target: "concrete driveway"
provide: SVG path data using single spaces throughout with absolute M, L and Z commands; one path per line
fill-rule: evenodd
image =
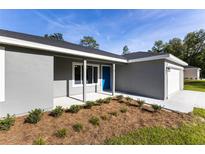
M 175 94 L 168 99 L 169 100 L 164 101 L 164 107 L 178 111 L 185 112 L 190 112 L 194 109 L 192 108 L 195 107 L 205 108 L 205 92 L 199 92 L 184 90 Z
M 199 92 L 184 90 L 179 92 L 178 92 L 174 94 L 167 100 L 161 100 L 145 97 L 133 95 L 126 94 L 120 93 L 118 94 L 121 94 L 125 96 L 129 96 L 136 100 L 138 99 L 143 100 L 147 103 L 150 104 L 157 104 L 162 106 L 165 108 L 181 112 L 183 112 L 187 113 L 192 111 L 194 106 L 195 107 L 205 108 L 205 92 Z

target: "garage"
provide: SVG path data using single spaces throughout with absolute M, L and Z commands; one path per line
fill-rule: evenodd
M 183 89 L 183 68 L 179 66 L 171 64 L 168 64 L 167 69 L 167 91 L 168 97 L 173 94 Z

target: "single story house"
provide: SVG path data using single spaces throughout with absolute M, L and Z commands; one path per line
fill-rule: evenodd
M 148 52 L 136 52 L 125 55 L 119 55 L 104 51 L 89 48 L 63 41 L 52 40 L 43 37 L 26 34 L 4 30 L 0 30 L 0 116 L 4 116 L 8 113 L 13 114 L 21 114 L 26 113 L 32 109 L 39 108 L 48 110 L 53 108 L 53 99 L 57 97 L 71 97 L 78 94 L 82 94 L 84 103 L 86 100 L 86 94 L 95 92 L 110 91 L 114 95 L 116 91 L 144 96 L 163 100 L 168 98 L 176 92 L 183 89 L 184 74 L 183 71 L 187 63 L 170 54 L 159 54 Z
M 200 80 L 200 74 L 201 68 L 190 66 L 186 66 L 184 69 L 184 78 L 187 79 L 196 80 Z

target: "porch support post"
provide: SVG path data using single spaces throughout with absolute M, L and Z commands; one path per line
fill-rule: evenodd
M 87 68 L 86 70 L 87 66 L 87 60 L 84 59 L 83 62 L 83 102 L 86 102 L 86 77 L 87 75 L 86 76 L 87 72 Z
M 114 97 L 115 93 L 115 64 L 113 62 L 112 67 L 112 94 Z

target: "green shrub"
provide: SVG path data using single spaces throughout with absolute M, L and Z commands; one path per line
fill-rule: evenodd
M 125 96 L 126 101 L 131 102 L 133 99 L 131 97 L 127 96 L 126 98 Z
M 145 101 L 143 100 L 137 100 L 138 103 L 140 108 L 145 104 Z
M 63 138 L 65 138 L 67 135 L 67 129 L 65 128 L 64 128 L 57 130 L 55 133 L 56 137 Z
M 74 131 L 79 132 L 83 129 L 83 125 L 81 123 L 77 123 L 73 125 L 73 127 Z
M 45 140 L 41 137 L 39 137 L 33 141 L 33 145 L 45 145 L 46 144 Z
M 87 101 L 84 107 L 84 108 L 89 109 L 93 106 L 96 105 L 94 101 Z
M 4 118 L 0 120 L 0 131 L 5 130 L 6 131 L 10 129 L 10 127 L 14 125 L 15 121 L 15 116 L 13 115 L 14 116 L 10 116 L 8 113 L 7 116 Z
M 103 115 L 99 117 L 103 120 L 108 120 L 108 116 L 107 115 Z
M 62 107 L 60 106 L 56 106 L 56 108 L 51 111 L 50 115 L 54 117 L 58 117 L 62 115 L 64 111 Z
M 125 97 L 122 95 L 117 95 L 116 98 L 119 100 L 121 100 Z
M 125 113 L 127 112 L 127 108 L 126 107 L 122 107 L 120 110 L 120 112 Z
M 114 112 L 109 112 L 110 115 L 114 116 L 118 116 L 118 114 L 115 110 Z
M 103 103 L 106 103 L 107 104 L 111 102 L 112 98 L 113 97 L 109 97 L 105 98 Z
M 161 106 L 156 104 L 153 104 L 151 105 L 154 110 L 157 111 L 161 110 L 163 108 Z
M 81 106 L 79 105 L 73 105 L 71 106 L 70 107 L 70 108 L 66 110 L 67 112 L 76 113 L 81 109 Z
M 39 109 L 36 109 L 31 111 L 30 110 L 29 114 L 25 120 L 26 123 L 30 123 L 35 124 L 40 121 L 43 114 L 43 110 Z
M 193 112 L 194 115 L 199 116 L 203 118 L 205 118 L 205 109 L 201 108 L 194 107 Z
M 97 127 L 100 123 L 100 119 L 98 117 L 92 116 L 89 120 L 90 123 L 96 126 L 97 124 Z
M 104 99 L 98 99 L 97 101 L 96 99 L 96 104 L 99 105 L 103 104 L 104 103 Z

